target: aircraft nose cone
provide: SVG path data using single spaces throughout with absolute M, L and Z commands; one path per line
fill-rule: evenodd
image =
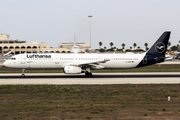
M 7 66 L 7 62 L 6 61 L 2 64 L 5 66 Z
M 7 67 L 13 68 L 15 66 L 11 66 L 13 65 L 8 61 L 6 61 L 2 64 Z
M 9 67 L 9 64 L 6 60 L 3 64 L 4 66 Z

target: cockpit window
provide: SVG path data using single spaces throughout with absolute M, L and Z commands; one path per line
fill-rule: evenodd
M 10 60 L 16 60 L 16 58 L 12 57 L 10 58 L 8 59 Z

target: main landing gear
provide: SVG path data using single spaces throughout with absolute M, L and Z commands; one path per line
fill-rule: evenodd
M 92 77 L 92 73 L 90 72 L 90 68 L 86 68 L 85 76 L 88 77 Z
M 25 69 L 22 69 L 22 73 L 21 77 L 25 77 Z
M 85 73 L 86 78 L 87 77 L 92 77 L 92 73 L 87 71 Z

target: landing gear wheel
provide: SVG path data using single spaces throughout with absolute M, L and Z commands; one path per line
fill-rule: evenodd
M 88 77 L 88 72 L 85 72 L 85 76 Z
M 87 77 L 92 77 L 92 73 L 87 71 L 85 73 L 86 78 Z
M 22 74 L 21 77 L 25 77 L 25 74 Z
M 92 73 L 90 71 L 89 76 L 90 77 L 92 77 Z
M 21 77 L 25 77 L 25 69 L 22 69 L 22 73 Z

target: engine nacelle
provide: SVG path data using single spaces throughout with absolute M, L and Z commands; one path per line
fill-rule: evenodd
M 72 66 L 65 66 L 64 69 L 64 73 L 67 74 L 78 74 L 82 72 L 80 71 L 82 71 L 80 67 Z

